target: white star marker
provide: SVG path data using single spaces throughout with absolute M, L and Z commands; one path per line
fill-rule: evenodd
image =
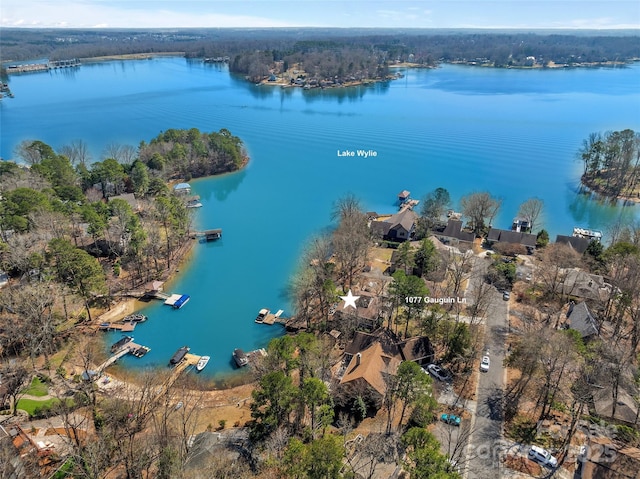
M 359 296 L 353 296 L 352 293 L 351 288 L 346 296 L 339 296 L 345 303 L 343 307 L 344 310 L 347 306 L 351 306 L 355 309 L 357 309 L 356 305 L 356 301 L 361 297 Z

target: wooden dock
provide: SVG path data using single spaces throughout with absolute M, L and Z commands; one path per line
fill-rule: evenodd
M 132 322 L 107 323 L 102 323 L 99 328 L 104 331 L 111 331 L 115 330 L 120 331 L 124 333 L 129 332 L 133 332 L 136 326 L 137 322 L 130 321 Z
M 419 204 L 419 200 L 413 199 L 407 199 L 407 200 L 403 202 L 400 206 L 400 207 L 399 211 L 402 212 L 408 209 L 411 210 L 416 206 Z
M 279 310 L 278 312 L 274 314 L 269 312 L 265 317 L 262 322 L 262 324 L 272 325 L 275 323 L 284 324 L 287 322 L 288 318 L 284 318 L 281 316 L 283 312 L 283 310 Z
M 97 368 L 98 374 L 102 373 L 106 368 L 112 365 L 119 359 L 123 357 L 127 354 L 134 354 L 134 352 L 142 349 L 146 349 L 146 352 L 150 351 L 150 348 L 146 347 L 130 341 L 131 342 L 126 343 L 122 348 L 109 358 Z

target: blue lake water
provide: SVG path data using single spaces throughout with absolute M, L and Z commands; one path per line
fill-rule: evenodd
M 125 358 L 125 366 L 165 365 L 176 348 L 188 343 L 194 353 L 213 356 L 205 372 L 216 377 L 232 371 L 231 351 L 238 346 L 248 351 L 262 346 L 283 330 L 278 326 L 257 325 L 252 321 L 261 307 L 292 313 L 287 299 L 287 286 L 305 241 L 329 227 L 331 207 L 337 198 L 353 192 L 368 211 L 392 212 L 397 193 L 406 188 L 417 198 L 439 186 L 447 188 L 455 202 L 469 192 L 487 190 L 504 201 L 496 225 L 507 229 L 521 202 L 534 195 L 545 200 L 544 225 L 552 234 L 570 234 L 574 225 L 603 229 L 616 220 L 633 221 L 639 217 L 640 206 L 611 206 L 576 193 L 581 167 L 575 156 L 581 142 L 591 132 L 629 128 L 640 131 L 640 64 L 625 68 L 539 71 L 489 69 L 447 65 L 435 70 L 408 70 L 400 80 L 338 91 L 306 91 L 254 85 L 229 75 L 226 69 L 178 58 L 160 58 L 149 60 L 87 64 L 78 69 L 12 76 L 10 85 L 16 98 L 0 102 L 0 155 L 7 160 L 21 139 L 40 139 L 57 148 L 75 139 L 85 139 L 97 159 L 108 143 L 138 144 L 169 128 L 197 128 L 208 131 L 226 128 L 244 140 L 252 162 L 240 173 L 191 182 L 194 193 L 200 195 L 204 206 L 198 211 L 196 221 L 201 228 L 224 228 L 222 241 L 196 245 L 192 258 L 166 289 L 191 295 L 191 301 L 179 312 L 156 303 L 144 309 L 151 319 L 135 330 L 135 341 L 153 348 L 144 359 Z M 338 158 L 337 150 L 375 149 L 377 157 Z

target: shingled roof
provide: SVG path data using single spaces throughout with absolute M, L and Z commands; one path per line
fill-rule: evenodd
M 501 242 L 515 244 L 520 244 L 524 246 L 534 248 L 537 240 L 536 235 L 508 230 L 499 229 L 495 228 L 491 228 L 487 236 L 487 241 L 492 242 Z
M 599 334 L 596 320 L 595 319 L 589 310 L 585 302 L 583 301 L 576 304 L 571 304 L 567 313 L 567 318 L 569 323 L 569 327 L 579 332 L 584 339 L 592 336 L 596 336 Z
M 363 351 L 358 353 L 353 356 L 340 382 L 341 384 L 345 384 L 357 381 L 363 381 L 375 390 L 382 396 L 384 396 L 386 389 L 385 375 L 395 375 L 400 362 L 400 360 L 385 353 L 380 342 L 376 342 Z
M 589 245 L 591 240 L 587 238 L 578 237 L 572 236 L 561 235 L 557 235 L 556 239 L 556 243 L 566 244 L 567 245 L 580 254 L 583 254 L 587 249 Z

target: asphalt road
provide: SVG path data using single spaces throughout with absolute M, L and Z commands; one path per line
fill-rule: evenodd
M 504 389 L 505 371 L 503 365 L 508 327 L 508 301 L 503 301 L 501 292 L 492 291 L 491 302 L 488 308 L 487 317 L 485 321 L 485 349 L 489 351 L 489 356 L 491 361 L 489 371 L 485 373 L 480 372 L 477 393 L 477 406 L 475 418 L 472 422 L 467 455 L 467 466 L 466 471 L 468 479 L 496 479 L 500 477 L 500 455 L 504 446 L 502 439 L 503 416 L 502 405 Z M 480 277 L 488 262 L 483 259 L 477 259 L 474 268 L 474 277 Z

